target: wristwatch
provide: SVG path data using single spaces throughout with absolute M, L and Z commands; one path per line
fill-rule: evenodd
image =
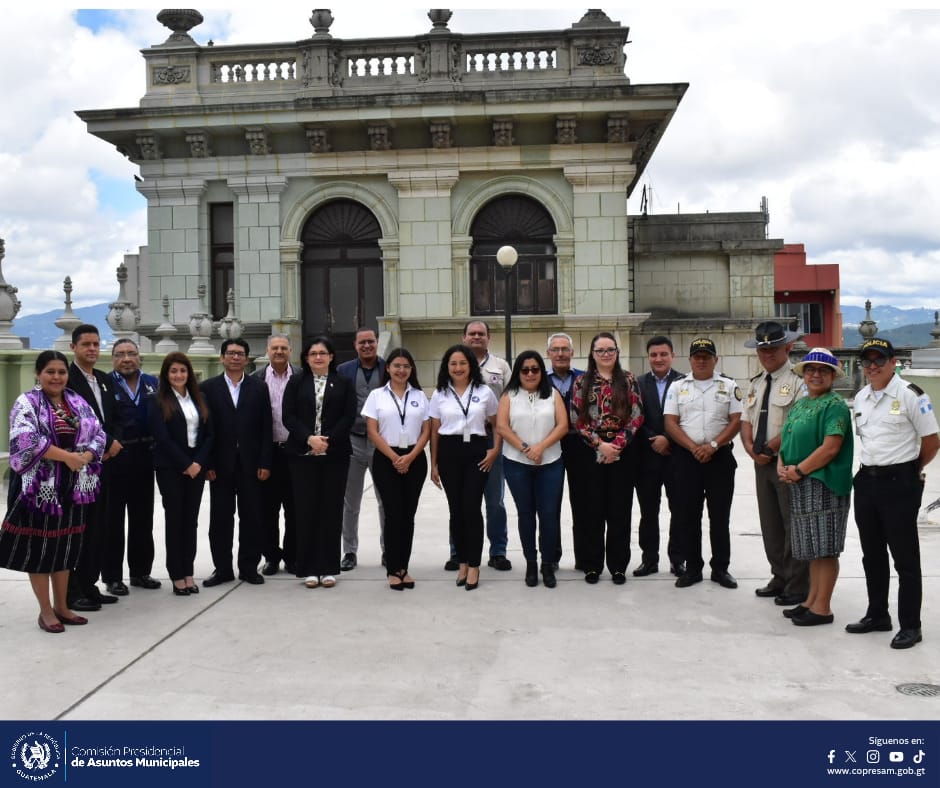
M 793 465 L 794 469 L 797 474 L 801 479 L 806 477 L 806 474 L 800 469 L 799 465 Z
M 719 445 L 717 441 L 713 440 L 708 444 L 714 449 L 717 450 L 719 449 Z

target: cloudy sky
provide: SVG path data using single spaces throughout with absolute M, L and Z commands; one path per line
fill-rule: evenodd
M 751 10 L 733 5 L 703 10 L 666 3 L 655 10 L 603 9 L 631 30 L 626 73 L 634 83 L 689 82 L 689 88 L 642 181 L 652 188 L 652 213 L 758 210 L 763 195 L 770 201 L 770 237 L 805 244 L 811 263 L 840 263 L 843 303 L 940 308 L 940 100 L 940 9 L 900 10 L 804 3 L 777 10 Z M 6 242 L 3 278 L 18 288 L 24 314 L 62 308 L 62 278 L 72 276 L 76 307 L 111 300 L 118 295 L 114 272 L 123 255 L 146 243 L 145 202 L 133 187 L 136 168 L 110 146 L 88 135 L 74 110 L 136 106 L 144 92 L 144 62 L 138 50 L 164 41 L 169 32 L 154 19 L 158 9 L 80 11 L 50 2 L 9 6 L 0 29 L 0 235 Z M 196 3 L 207 20 L 192 32 L 198 43 L 253 43 L 297 40 L 311 35 L 310 8 L 296 4 L 222 2 Z M 455 9 L 449 27 L 456 32 L 566 28 L 579 19 L 584 9 L 559 2 L 515 3 L 516 11 L 484 11 L 481 4 Z M 417 35 L 430 29 L 425 10 L 349 1 L 334 8 L 333 36 Z M 639 187 L 630 200 L 630 212 L 639 212 Z

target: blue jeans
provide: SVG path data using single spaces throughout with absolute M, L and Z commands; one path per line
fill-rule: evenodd
M 555 562 L 560 541 L 560 499 L 557 493 L 564 480 L 564 462 L 559 459 L 547 465 L 529 465 L 503 458 L 505 477 L 516 505 L 519 535 L 526 561 L 536 561 L 540 554 L 544 563 Z M 538 520 L 538 538 L 536 541 L 536 516 Z
M 484 499 L 486 511 L 486 533 L 489 544 L 489 556 L 506 556 L 508 544 L 507 516 L 504 504 L 504 475 L 503 456 L 499 453 L 489 473 L 489 477 L 484 492 Z M 490 439 L 488 446 L 493 447 Z

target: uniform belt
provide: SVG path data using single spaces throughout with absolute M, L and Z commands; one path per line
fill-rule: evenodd
M 909 470 L 916 473 L 919 469 L 919 458 L 908 462 L 891 465 L 877 466 L 860 466 L 859 473 L 877 478 L 894 476 Z

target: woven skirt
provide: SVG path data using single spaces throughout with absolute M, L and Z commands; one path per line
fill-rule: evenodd
M 850 496 L 837 496 L 821 481 L 812 477 L 807 477 L 790 486 L 791 544 L 793 558 L 805 561 L 828 557 L 837 557 L 844 549 L 848 516 L 850 507 Z
M 86 526 L 84 506 L 71 503 L 71 489 L 59 490 L 63 507 L 62 515 L 47 514 L 29 509 L 20 496 L 16 497 L 0 527 L 0 567 L 16 571 L 44 574 L 75 568 L 81 551 Z

